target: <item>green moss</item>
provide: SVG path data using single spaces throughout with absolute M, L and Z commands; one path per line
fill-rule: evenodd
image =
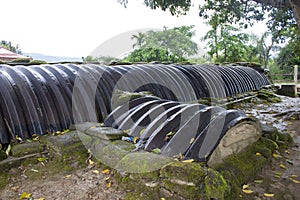
M 165 165 L 169 164 L 173 162 L 173 159 L 169 157 L 166 157 L 152 153 L 146 152 L 133 152 L 135 153 L 130 153 L 125 156 L 120 160 L 116 166 L 116 169 L 118 169 L 122 171 L 126 171 L 132 173 L 145 173 L 154 171 L 158 170 Z
M 0 150 L 0 161 L 1 161 L 7 158 L 7 156 L 4 150 Z
M 27 143 L 20 144 L 16 144 L 12 146 L 12 148 L 11 152 L 14 157 L 19 157 L 24 156 L 30 154 L 43 152 L 45 149 L 45 145 L 38 142 L 25 142 Z
M 32 60 L 28 63 L 31 65 L 35 65 L 46 64 L 48 63 L 46 61 L 38 60 Z
M 262 89 L 258 91 L 257 97 L 268 102 L 275 103 L 281 102 L 281 98 L 275 95 L 275 93 L 273 91 L 265 89 Z
M 229 185 L 227 183 L 222 175 L 216 171 L 212 169 L 208 169 L 207 174 L 204 180 L 204 197 L 209 200 L 210 199 L 225 199 L 225 197 L 230 191 Z

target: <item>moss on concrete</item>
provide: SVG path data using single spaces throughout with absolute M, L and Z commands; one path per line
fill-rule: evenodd
M 41 142 L 25 142 L 27 143 L 18 144 L 14 144 L 12 147 L 11 152 L 14 157 L 19 157 L 24 156 L 30 154 L 43 152 L 45 149 L 45 145 L 40 143 Z
M 204 193 L 204 198 L 209 200 L 212 199 L 225 199 L 226 195 L 227 197 L 229 192 L 230 192 L 230 188 L 223 176 L 218 172 L 217 171 L 212 169 L 208 169 L 207 172 L 207 174 L 204 179 L 204 189 L 203 187 Z

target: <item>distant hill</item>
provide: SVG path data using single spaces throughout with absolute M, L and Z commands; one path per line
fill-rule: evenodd
M 76 57 L 69 57 L 53 56 L 45 55 L 37 53 L 23 53 L 23 55 L 28 56 L 34 59 L 35 60 L 40 60 L 45 61 L 50 63 L 57 62 L 82 62 L 82 58 Z

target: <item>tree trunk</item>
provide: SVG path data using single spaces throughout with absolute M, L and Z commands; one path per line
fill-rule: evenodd
M 300 1 L 298 0 L 291 0 L 291 3 L 292 9 L 294 13 L 295 18 L 296 18 L 298 28 L 300 31 Z

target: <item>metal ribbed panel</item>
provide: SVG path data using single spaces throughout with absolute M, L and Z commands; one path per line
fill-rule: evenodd
M 34 134 L 40 135 L 49 132 L 60 131 L 67 128 L 74 123 L 88 121 L 102 121 L 112 112 L 112 96 L 118 90 L 122 90 L 132 92 L 149 91 L 160 99 L 173 100 L 172 104 L 162 101 L 158 104 L 153 105 L 153 115 L 162 120 L 180 110 L 183 106 L 173 101 L 185 102 L 207 97 L 223 98 L 258 89 L 263 86 L 269 84 L 265 75 L 249 67 L 236 66 L 194 65 L 177 65 L 147 64 L 104 66 L 90 64 L 86 65 L 64 64 L 47 64 L 35 66 L 16 66 L 0 65 L 0 142 L 9 143 L 12 137 L 18 136 L 24 139 L 29 138 Z M 134 129 L 136 134 L 142 130 L 136 123 L 140 124 L 147 130 L 143 137 L 147 138 L 151 131 L 149 119 L 143 115 L 135 113 Z M 113 118 L 107 118 L 106 122 L 111 126 L 128 128 L 129 122 L 119 123 Z M 159 100 L 153 96 L 152 101 Z M 143 112 L 148 113 L 146 107 Z M 120 122 L 127 117 L 120 118 Z

